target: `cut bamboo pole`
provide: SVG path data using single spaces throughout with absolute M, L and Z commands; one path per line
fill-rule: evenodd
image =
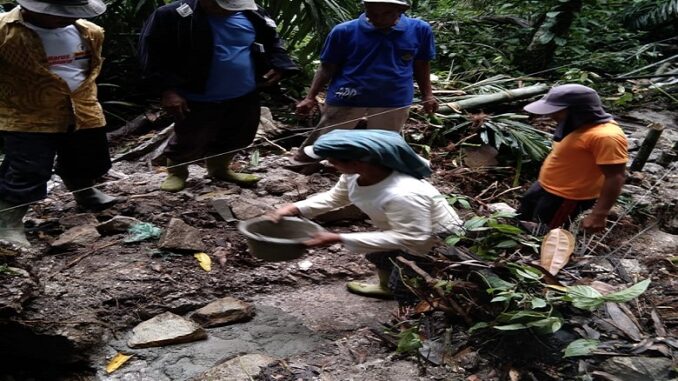
M 664 125 L 660 123 L 651 123 L 648 127 L 648 131 L 646 136 L 642 143 L 639 151 L 630 168 L 631 171 L 641 171 L 648 159 L 662 133 L 664 129 Z
M 454 102 L 446 103 L 442 104 L 438 112 L 444 114 L 449 114 L 455 112 L 459 113 L 463 110 L 483 107 L 499 103 L 507 102 L 515 100 L 528 98 L 545 93 L 551 88 L 547 85 L 541 84 L 516 89 L 508 90 L 492 94 L 480 95 Z

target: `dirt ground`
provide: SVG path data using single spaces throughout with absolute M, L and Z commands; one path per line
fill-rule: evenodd
M 185 191 L 171 195 L 157 190 L 165 174 L 163 167 L 144 162 L 116 162 L 101 189 L 125 198 L 110 209 L 92 214 L 100 223 L 116 216 L 129 216 L 165 229 L 172 217 L 200 230 L 206 253 L 213 254 L 221 247 L 227 253 L 223 267 L 214 260 L 212 272 L 202 271 L 193 255 L 159 250 L 157 239 L 125 244 L 125 234 L 106 235 L 83 245 L 76 244 L 57 251 L 50 246 L 68 227 L 85 223 L 71 220 L 81 212 L 57 177 L 50 184 L 49 198 L 33 206 L 27 217 L 28 235 L 35 249 L 7 261 L 8 265 L 28 272 L 20 277 L 3 275 L 0 298 L 9 300 L 0 311 L 0 380 L 189 380 L 229 356 L 253 352 L 269 354 L 284 361 L 285 367 L 265 369 L 262 380 L 428 380 L 499 379 L 487 360 L 476 353 L 460 359 L 453 369 L 423 364 L 398 354 L 374 332 L 398 312 L 396 303 L 359 298 L 345 291 L 345 281 L 372 277 L 373 271 L 367 260 L 338 246 L 312 250 L 300 260 L 276 263 L 263 262 L 252 257 L 234 222 L 225 221 L 215 210 L 211 200 L 225 198 L 233 202 L 252 199 L 255 204 L 241 213 L 256 213 L 327 189 L 337 177 L 331 170 L 307 177 L 287 172 L 280 157 L 263 152 L 259 163 L 252 168 L 250 156 L 239 156 L 239 165 L 268 179 L 252 190 L 206 179 L 204 168 L 192 164 L 189 186 Z M 131 350 L 125 346 L 125 339 L 134 325 L 168 310 L 183 315 L 223 296 L 233 296 L 254 304 L 258 317 L 247 323 L 224 327 L 210 333 L 214 338 L 199 345 L 185 344 L 148 350 Z M 618 279 L 619 260 L 630 282 L 650 276 L 654 285 L 644 303 L 654 303 L 666 325 L 674 332 L 677 323 L 675 266 L 666 260 L 678 252 L 677 238 L 665 222 L 638 238 L 598 270 L 584 274 L 587 278 L 603 280 Z M 437 167 L 433 181 L 444 193 L 462 193 L 473 197 L 488 189 L 496 175 L 491 169 L 480 174 L 458 169 L 441 157 L 433 161 Z M 607 244 L 611 247 L 623 244 L 644 227 L 642 217 L 627 218 Z M 131 361 L 111 376 L 102 371 L 107 361 L 118 351 L 135 354 Z M 661 189 L 672 193 L 653 195 L 670 201 L 678 190 L 678 178 L 674 172 L 665 178 Z M 329 228 L 345 232 L 370 229 L 365 221 L 332 223 Z M 521 190 L 514 190 L 488 202 L 505 201 L 515 205 Z M 662 173 L 635 180 L 637 185 L 647 189 Z

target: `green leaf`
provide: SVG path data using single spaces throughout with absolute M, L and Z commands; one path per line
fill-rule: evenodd
M 418 333 L 416 328 L 411 328 L 404 331 L 399 334 L 399 338 L 397 346 L 397 353 L 408 353 L 413 352 L 417 350 L 422 347 L 421 339 Z
M 547 318 L 527 323 L 526 326 L 534 329 L 535 333 L 542 334 L 551 334 L 556 332 L 562 328 L 563 320 L 560 318 L 552 316 Z
M 250 161 L 250 165 L 255 167 L 259 165 L 260 159 L 260 154 L 259 150 L 254 150 L 252 153 Z
M 473 333 L 479 330 L 484 329 L 490 327 L 490 324 L 485 322 L 479 322 L 470 327 L 468 331 L 469 333 Z
M 506 240 L 501 242 L 496 245 L 493 246 L 496 248 L 504 249 L 507 248 L 513 248 L 517 246 L 518 246 L 518 242 L 517 242 L 513 240 Z
M 537 309 L 546 307 L 547 305 L 546 301 L 544 299 L 538 298 L 533 298 L 531 301 L 531 305 L 533 309 Z
M 463 228 L 467 230 L 473 230 L 482 227 L 487 223 L 488 219 L 484 217 L 476 216 L 464 222 Z
M 461 241 L 462 237 L 456 236 L 450 236 L 446 238 L 445 243 L 450 246 L 454 246 L 459 242 Z
M 579 339 L 570 343 L 564 350 L 564 358 L 574 357 L 581 356 L 586 356 L 598 348 L 600 341 L 593 339 Z
M 461 198 L 456 201 L 465 209 L 470 209 L 471 207 L 470 203 L 466 200 Z
M 495 326 L 492 328 L 502 331 L 509 331 L 526 329 L 528 328 L 527 326 L 523 324 L 517 323 L 518 324 L 514 324 L 502 325 Z
M 567 287 L 566 296 L 571 299 L 571 301 L 574 307 L 587 310 L 592 310 L 603 304 L 605 300 L 602 294 L 590 286 L 576 285 L 578 286 L 571 286 Z
M 493 273 L 488 271 L 486 272 L 480 272 L 476 273 L 479 274 L 490 289 L 495 290 L 502 290 L 502 291 L 514 288 L 516 285 L 512 283 L 506 281 L 502 279 Z
M 488 225 L 494 229 L 507 234 L 521 234 L 523 231 L 519 228 L 511 225 L 505 224 L 501 224 L 494 222 L 489 222 Z
M 620 291 L 609 294 L 604 296 L 605 301 L 613 302 L 618 303 L 622 303 L 627 302 L 636 298 L 645 292 L 650 283 L 650 279 L 646 279 L 630 287 Z

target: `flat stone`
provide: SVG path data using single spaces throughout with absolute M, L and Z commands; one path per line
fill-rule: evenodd
M 104 222 L 97 225 L 96 228 L 99 233 L 103 235 L 110 235 L 115 234 L 124 233 L 128 231 L 130 227 L 137 224 L 142 222 L 137 219 L 132 217 L 124 216 L 116 216 Z
M 242 220 L 246 220 L 261 216 L 273 210 L 275 204 L 279 204 L 280 200 L 276 198 L 263 197 L 257 198 L 238 197 L 231 200 L 231 209 L 236 218 Z
M 260 354 L 245 354 L 247 355 L 238 356 L 212 368 L 201 375 L 193 379 L 193 381 L 203 381 L 234 380 L 247 380 L 259 373 L 261 369 L 270 365 L 277 361 L 275 358 Z
M 191 318 L 205 328 L 220 326 L 251 319 L 254 315 L 254 307 L 250 304 L 231 297 L 226 297 L 210 303 L 206 306 L 199 309 L 192 314 Z
M 490 204 L 488 206 L 489 211 L 493 213 L 498 212 L 506 212 L 515 213 L 516 209 L 505 203 L 501 202 L 500 203 L 496 203 Z
M 64 228 L 69 229 L 77 226 L 88 225 L 95 225 L 99 224 L 99 222 L 94 214 L 90 213 L 81 213 L 79 214 L 70 214 L 60 218 L 59 222 Z
M 668 358 L 660 357 L 612 357 L 605 361 L 601 365 L 601 370 L 615 377 L 620 381 L 658 380 L 668 380 L 672 365 L 672 361 Z
M 207 338 L 207 333 L 201 326 L 194 322 L 169 312 L 165 312 L 139 324 L 132 331 L 132 335 L 127 344 L 132 348 L 143 348 L 163 346 L 175 344 L 184 343 L 200 340 Z
M 202 234 L 200 230 L 189 225 L 177 218 L 172 218 L 164 234 L 160 239 L 159 248 L 169 250 L 188 251 L 198 252 L 206 250 L 204 244 L 202 241 Z
M 328 212 L 316 217 L 315 220 L 321 223 L 330 223 L 340 221 L 354 221 L 363 220 L 367 218 L 367 217 L 360 209 L 353 205 L 348 205 L 348 206 L 332 210 Z
M 94 225 L 84 225 L 71 228 L 65 232 L 55 241 L 50 245 L 55 249 L 65 250 L 80 246 L 85 246 L 98 240 L 101 236 Z
M 308 179 L 304 176 L 292 171 L 282 168 L 277 168 L 268 171 L 266 177 L 259 182 L 259 186 L 263 188 L 269 194 L 278 196 L 283 195 L 287 195 L 299 197 L 304 197 L 308 195 L 310 191 L 307 185 Z
M 664 167 L 658 164 L 654 163 L 646 163 L 643 168 L 643 172 L 644 172 L 652 174 L 663 174 L 666 170 Z
M 493 147 L 488 145 L 484 145 L 478 148 L 464 149 L 464 164 L 469 167 L 473 168 L 492 167 L 498 165 L 498 162 L 496 158 L 499 152 Z
M 0 274 L 0 316 L 9 316 L 18 314 L 22 312 L 24 303 L 38 291 L 38 286 L 31 278 L 29 273 L 23 269 L 12 267 L 8 267 L 6 271 Z
M 216 212 L 227 222 L 237 221 L 232 212 L 229 205 L 229 201 L 226 199 L 214 199 L 211 203 Z

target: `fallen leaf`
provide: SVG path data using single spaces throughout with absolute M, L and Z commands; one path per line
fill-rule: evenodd
M 541 257 L 540 262 L 542 267 L 549 271 L 552 275 L 556 275 L 568 262 L 575 248 L 575 239 L 569 231 L 558 228 L 550 231 L 543 239 L 541 247 Z
M 611 319 L 610 323 L 622 331 L 627 337 L 635 341 L 640 341 L 642 336 L 642 335 L 638 327 L 633 321 L 617 304 L 613 303 L 606 303 L 605 306 L 607 312 Z
M 121 367 L 124 363 L 132 357 L 132 355 L 126 355 L 121 353 L 117 353 L 110 361 L 107 365 L 106 368 L 106 372 L 109 374 L 115 371 Z
M 194 254 L 194 256 L 198 261 L 201 268 L 207 272 L 211 272 L 211 258 L 206 254 L 201 252 L 199 253 Z

